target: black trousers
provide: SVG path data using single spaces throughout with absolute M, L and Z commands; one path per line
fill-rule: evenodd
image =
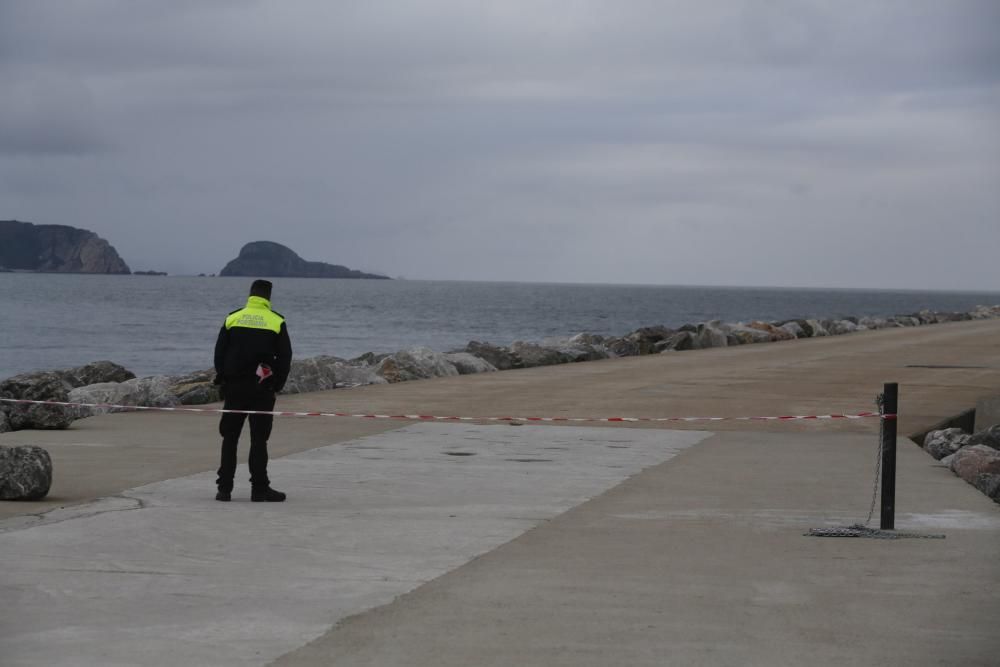
M 252 487 L 262 489 L 269 486 L 267 471 L 268 459 L 267 442 L 272 430 L 273 415 L 252 415 L 224 413 L 220 421 L 219 430 L 222 437 L 221 462 L 218 472 L 217 484 L 220 490 L 232 491 L 237 462 L 237 451 L 238 441 L 245 421 L 249 418 L 251 441 L 249 455 L 250 480 Z M 224 409 L 263 411 L 272 411 L 275 404 L 275 392 L 251 383 L 247 384 L 226 384 Z

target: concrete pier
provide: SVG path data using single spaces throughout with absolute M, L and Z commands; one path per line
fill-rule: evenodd
M 272 478 L 291 498 L 281 505 L 250 504 L 242 466 L 233 504 L 212 501 L 218 446 L 215 418 L 180 414 L 123 414 L 84 419 L 67 431 L 3 433 L 0 444 L 40 444 L 51 452 L 57 469 L 51 497 L 39 504 L 0 503 L 0 662 L 6 664 L 557 665 L 996 664 L 999 656 L 1000 508 L 902 437 L 899 443 L 896 530 L 946 534 L 946 539 L 884 540 L 804 537 L 808 529 L 863 522 L 871 506 L 878 420 L 561 426 L 408 423 L 324 418 L 280 419 L 272 441 Z M 460 377 L 279 398 L 279 409 L 464 415 L 647 416 L 826 414 L 869 410 L 884 381 L 900 382 L 900 435 L 917 432 L 1000 393 L 1000 321 L 981 321 Z

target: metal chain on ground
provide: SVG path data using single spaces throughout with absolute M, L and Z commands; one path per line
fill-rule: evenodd
M 928 534 L 908 533 L 870 528 L 859 523 L 848 527 L 822 528 L 811 529 L 804 535 L 822 537 L 856 537 L 882 539 L 899 539 L 908 538 L 931 539 L 945 539 L 945 534 Z
M 864 524 L 858 523 L 846 527 L 818 528 L 811 529 L 805 536 L 830 537 L 853 537 L 883 539 L 902 539 L 906 538 L 929 539 L 946 539 L 944 534 L 929 534 L 903 533 L 872 528 L 869 527 L 876 505 L 880 480 L 885 424 L 885 397 L 884 393 L 879 393 L 875 400 L 880 417 L 880 423 L 875 471 L 871 503 L 868 515 Z

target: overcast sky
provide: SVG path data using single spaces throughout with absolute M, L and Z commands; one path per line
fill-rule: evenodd
M 307 258 L 417 279 L 920 288 L 1000 290 L 1000 3 L 993 0 L 690 0 L 441 1 L 305 0 L 0 0 L 0 218 L 89 228 L 110 241 L 133 269 L 215 273 L 248 241 L 273 239 Z

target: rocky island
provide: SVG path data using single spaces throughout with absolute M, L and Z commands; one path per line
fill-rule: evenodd
M 118 254 L 114 247 L 91 231 L 63 225 L 41 225 L 13 220 L 2 220 L 0 224 L 0 267 L 5 270 L 68 273 L 131 274 L 130 269 Z
M 391 279 L 386 276 L 366 273 L 343 266 L 321 262 L 304 260 L 288 247 L 269 241 L 256 241 L 244 245 L 237 258 L 229 262 L 220 272 L 219 276 L 270 277 L 337 278 L 366 279 Z

